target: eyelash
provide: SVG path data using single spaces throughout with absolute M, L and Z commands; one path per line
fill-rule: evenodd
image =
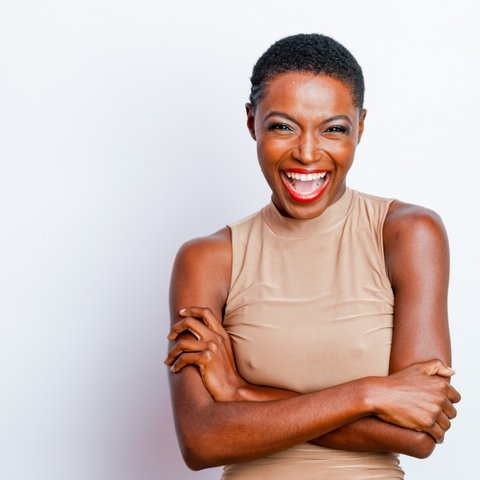
M 271 131 L 275 130 L 288 131 L 293 131 L 290 126 L 283 124 L 279 123 L 275 123 L 271 125 L 269 125 L 268 130 Z
M 268 127 L 268 130 L 271 131 L 277 130 L 284 131 L 293 131 L 293 129 L 287 125 L 286 124 L 278 123 L 274 123 Z M 346 128 L 342 126 L 332 126 L 327 129 L 326 132 L 341 133 L 346 133 L 348 132 L 347 128 Z
M 339 126 L 331 126 L 333 127 L 329 127 L 326 131 L 331 131 L 335 133 L 338 132 L 343 133 L 347 133 L 347 129 L 345 127 Z M 334 130 L 335 129 L 337 130 Z

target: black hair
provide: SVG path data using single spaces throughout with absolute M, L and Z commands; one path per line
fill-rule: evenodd
M 361 67 L 351 53 L 342 45 L 330 37 L 319 34 L 298 34 L 281 39 L 273 44 L 259 59 L 253 69 L 251 80 L 251 86 L 250 102 L 255 109 L 264 94 L 267 82 L 277 75 L 293 71 L 313 73 L 315 75 L 322 75 L 331 77 L 343 83 L 350 89 L 354 105 L 361 111 L 363 110 L 364 92 L 365 88 L 363 75 Z

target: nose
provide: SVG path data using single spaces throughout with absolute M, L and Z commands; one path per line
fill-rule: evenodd
M 293 158 L 306 165 L 308 165 L 317 162 L 321 157 L 321 151 L 319 143 L 319 140 L 314 133 L 306 132 L 301 134 L 298 138 L 297 143 L 292 153 Z

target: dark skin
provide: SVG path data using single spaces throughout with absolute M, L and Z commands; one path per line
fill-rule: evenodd
M 189 242 L 182 247 L 177 255 L 172 275 L 170 302 L 172 327 L 170 350 L 166 363 L 173 366 L 170 378 L 177 433 L 184 458 L 189 468 L 198 469 L 261 458 L 306 441 L 332 448 L 348 450 L 402 453 L 420 458 L 426 458 L 442 440 L 456 414 L 453 404 L 461 399 L 447 380 L 454 373 L 445 366 L 451 363 L 447 315 L 447 295 L 449 268 L 448 242 L 442 222 L 437 215 L 426 209 L 396 201 L 390 207 L 383 229 L 386 270 L 395 293 L 395 324 L 389 376 L 361 379 L 307 395 L 247 383 L 237 372 L 230 338 L 220 324 L 230 285 L 232 255 L 230 230 L 226 228 L 210 236 Z M 363 133 L 366 110 L 359 112 L 353 103 L 348 87 L 331 78 L 289 71 L 270 80 L 265 96 L 255 110 L 247 103 L 247 124 L 252 137 L 256 140 L 259 163 L 272 191 L 272 200 L 283 215 L 298 218 L 315 218 L 342 196 L 346 187 L 346 176 L 352 164 L 356 147 Z M 329 185 L 318 199 L 309 203 L 299 203 L 290 196 L 281 179 L 283 169 L 299 167 L 330 171 Z

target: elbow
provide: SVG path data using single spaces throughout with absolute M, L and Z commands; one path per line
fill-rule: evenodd
M 183 435 L 179 442 L 183 460 L 188 468 L 194 471 L 217 467 L 223 465 L 220 459 L 216 455 L 216 453 L 210 438 L 208 434 L 203 433 L 199 434 L 193 433 L 191 434 Z
M 207 468 L 211 468 L 208 462 L 203 458 L 195 454 L 190 451 L 182 451 L 182 455 L 185 463 L 188 468 L 193 471 L 199 471 Z
M 217 465 L 209 459 L 207 455 L 193 451 L 190 449 L 182 449 L 182 455 L 185 463 L 188 468 L 193 471 L 199 471 L 208 468 L 212 468 L 219 465 Z
M 426 433 L 419 433 L 418 437 L 418 441 L 411 445 L 412 450 L 406 454 L 419 459 L 425 459 L 429 457 L 433 452 L 435 448 L 436 444 L 434 439 L 430 435 Z

